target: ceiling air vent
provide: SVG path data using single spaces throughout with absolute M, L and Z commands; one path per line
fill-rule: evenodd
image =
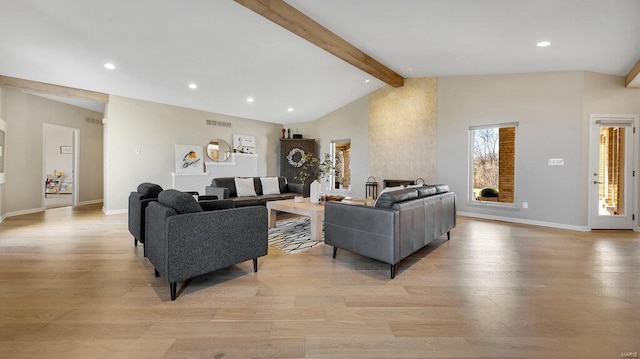
M 231 128 L 232 126 L 230 122 L 226 122 L 213 120 L 206 120 L 206 125 L 210 126 L 214 126 L 221 127 Z

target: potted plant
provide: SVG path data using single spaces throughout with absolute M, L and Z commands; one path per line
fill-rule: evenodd
M 480 190 L 478 200 L 483 201 L 491 201 L 496 202 L 498 201 L 499 193 L 497 189 L 492 187 L 485 187 Z
M 310 186 L 310 201 L 313 203 L 319 203 L 320 191 L 321 186 L 318 181 L 323 179 L 331 174 L 335 174 L 335 169 L 329 153 L 325 153 L 322 161 L 316 157 L 311 153 L 306 152 L 302 156 L 302 161 L 303 165 L 300 167 L 300 171 L 296 178 L 300 180 L 301 183 Z

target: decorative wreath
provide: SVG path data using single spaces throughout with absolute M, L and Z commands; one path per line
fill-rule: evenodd
M 296 168 L 301 168 L 305 161 L 304 155 L 305 153 L 302 149 L 298 148 L 293 148 L 287 155 L 287 160 L 290 165 Z M 296 162 L 293 157 L 297 154 L 298 152 L 300 155 L 300 159 Z

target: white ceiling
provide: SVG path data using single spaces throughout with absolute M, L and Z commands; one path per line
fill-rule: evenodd
M 384 85 L 379 81 L 230 0 L 0 0 L 0 75 L 22 78 L 276 123 L 292 123 L 316 119 Z M 640 0 L 287 0 L 287 2 L 401 75 L 409 77 L 584 70 L 625 76 L 640 57 Z M 552 45 L 543 49 L 534 46 L 540 40 L 552 41 Z M 102 65 L 109 60 L 119 67 L 113 71 L 106 70 Z M 199 84 L 197 91 L 186 88 L 191 81 Z M 248 95 L 256 99 L 251 105 L 245 101 Z

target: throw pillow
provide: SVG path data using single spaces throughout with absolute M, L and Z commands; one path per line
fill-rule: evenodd
M 265 195 L 280 194 L 280 190 L 279 181 L 277 177 L 261 177 L 260 180 L 261 180 L 262 190 L 263 194 Z
M 237 177 L 234 179 L 236 188 L 237 195 L 238 197 L 249 196 L 257 196 L 255 191 L 254 182 L 253 178 L 239 178 Z

